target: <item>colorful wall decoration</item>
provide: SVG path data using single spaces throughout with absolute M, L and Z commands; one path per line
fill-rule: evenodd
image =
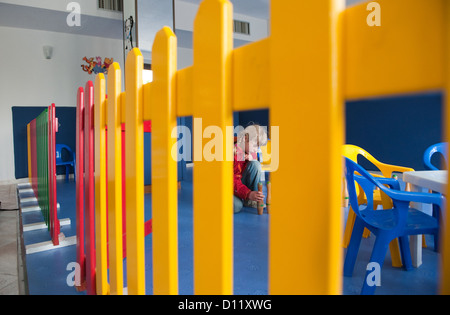
M 87 64 L 88 65 L 84 64 L 80 66 L 84 71 L 89 73 L 90 74 L 94 73 L 95 75 L 99 73 L 103 73 L 107 75 L 109 66 L 114 62 L 114 58 L 105 58 L 103 63 L 101 57 L 98 56 L 87 59 L 89 58 L 85 57 L 83 59 Z

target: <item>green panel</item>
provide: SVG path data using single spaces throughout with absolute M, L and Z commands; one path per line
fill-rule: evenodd
M 46 109 L 37 117 L 36 122 L 36 132 L 37 154 L 37 161 L 38 167 L 37 171 L 38 179 L 38 202 L 48 228 L 48 230 L 50 226 L 49 201 L 49 190 L 48 167 L 48 109 Z

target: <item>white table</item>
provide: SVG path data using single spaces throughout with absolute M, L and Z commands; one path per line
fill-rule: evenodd
M 448 171 L 444 170 L 440 170 L 438 171 L 415 171 L 403 173 L 403 181 L 411 185 L 411 191 L 420 192 L 431 190 L 446 195 L 447 191 L 447 185 Z M 410 238 L 412 261 L 414 267 L 419 267 L 422 263 L 422 235 L 415 236 L 411 236 Z M 424 204 L 412 203 L 412 207 L 430 214 L 430 208 L 432 212 L 432 209 L 430 205 L 427 209 Z

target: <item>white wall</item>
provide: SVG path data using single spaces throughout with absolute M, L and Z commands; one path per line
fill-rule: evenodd
M 114 12 L 114 11 L 98 9 L 97 6 L 97 0 L 74 0 L 76 1 L 68 0 L 1 0 L 0 2 L 12 4 L 16 5 L 20 5 L 52 10 L 67 12 L 67 5 L 72 2 L 77 2 L 80 6 L 81 14 L 96 16 L 114 19 L 122 19 L 122 13 Z
M 0 26 L 0 38 L 3 42 L 0 46 L 0 147 L 2 151 L 0 155 L 0 181 L 9 181 L 15 179 L 12 115 L 12 106 L 47 106 L 54 102 L 58 106 L 76 106 L 76 92 L 79 86 L 84 86 L 86 81 L 95 79 L 94 75 L 89 75 L 81 70 L 81 64 L 85 64 L 82 58 L 95 56 L 112 57 L 119 62 L 123 70 L 123 44 L 121 40 L 54 32 L 15 28 Z M 198 9 L 197 5 L 180 1 L 176 1 L 176 28 L 192 32 L 194 19 Z M 66 12 L 67 4 L 72 1 L 66 0 L 1 0 L 0 2 Z M 252 36 L 235 35 L 235 38 L 254 41 L 267 37 L 268 33 L 268 21 L 235 14 L 234 19 L 249 21 L 251 25 Z M 96 0 L 78 0 L 82 14 L 117 19 L 122 19 L 122 15 L 118 13 L 96 9 Z M 184 48 L 178 48 L 178 68 L 182 69 L 192 65 L 193 59 L 192 49 Z M 50 45 L 54 47 L 53 57 L 50 61 L 44 58 L 42 50 L 43 45 Z
M 88 80 L 95 81 L 95 76 L 88 74 L 81 69 L 81 65 L 86 63 L 81 58 L 98 56 L 105 57 L 111 57 L 123 67 L 123 45 L 121 40 L 109 39 L 80 35 L 4 27 L 0 27 L 0 37 L 2 41 L 0 48 L 0 147 L 2 152 L 0 156 L 0 181 L 6 181 L 15 179 L 14 170 L 14 159 L 12 113 L 12 106 L 47 106 L 54 102 L 58 106 L 76 106 L 76 94 L 79 86 L 84 86 Z M 42 48 L 45 44 L 53 46 L 53 59 L 45 60 Z
M 177 67 L 179 70 L 182 69 L 192 66 L 193 62 L 193 49 L 178 47 L 177 52 Z

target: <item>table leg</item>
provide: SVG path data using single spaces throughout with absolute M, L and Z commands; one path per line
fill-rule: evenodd
M 417 268 L 422 264 L 422 235 L 411 235 L 410 238 L 410 242 L 412 265 Z M 411 202 L 411 207 L 412 207 L 418 210 L 422 211 L 422 205 L 421 203 L 417 203 Z M 414 185 L 411 185 L 411 191 L 416 192 L 420 192 L 423 190 L 419 187 Z
M 410 237 L 410 241 L 411 253 L 412 265 L 417 268 L 421 266 L 422 262 L 422 235 L 413 235 L 411 236 Z

